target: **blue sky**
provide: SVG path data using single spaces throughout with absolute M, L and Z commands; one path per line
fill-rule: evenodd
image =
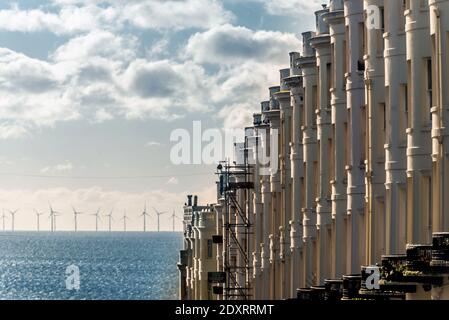
M 320 2 L 307 0 L 263 1 L 215 0 L 43 0 L 1 1 L 0 8 L 0 170 L 2 184 L 0 188 L 0 206 L 6 210 L 20 208 L 16 223 L 17 229 L 33 229 L 36 224 L 32 209 L 47 210 L 49 201 L 63 214 L 58 225 L 63 229 L 72 229 L 71 204 L 86 212 L 93 212 L 100 206 L 105 212 L 114 208 L 118 219 L 125 208 L 133 219 L 129 224 L 130 229 L 141 230 L 142 221 L 138 216 L 145 202 L 162 210 L 180 212 L 186 193 L 197 193 L 204 202 L 214 202 L 214 166 L 185 165 L 177 166 L 170 163 L 170 133 L 176 128 L 191 130 L 193 121 L 201 120 L 203 128 L 241 127 L 250 124 L 252 113 L 258 110 L 259 102 L 267 98 L 268 87 L 278 82 L 278 69 L 288 66 L 288 52 L 300 50 L 300 33 L 312 29 L 314 21 L 313 11 L 320 8 Z M 86 216 L 80 223 L 80 229 L 92 230 L 94 222 Z M 115 177 L 155 176 L 159 178 L 111 179 Z M 166 217 L 161 225 L 169 229 L 171 221 Z M 155 229 L 154 217 L 149 228 Z M 114 228 L 121 228 L 117 220 Z

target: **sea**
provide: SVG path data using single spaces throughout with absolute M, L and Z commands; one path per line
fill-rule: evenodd
M 182 243 L 182 233 L 172 232 L 25 232 L 0 232 L 0 300 L 162 300 L 177 299 L 178 285 L 178 276 L 177 263 Z

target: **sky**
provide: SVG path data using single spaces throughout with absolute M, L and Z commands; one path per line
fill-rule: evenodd
M 36 230 L 35 210 L 46 213 L 41 218 L 41 229 L 50 229 L 49 205 L 62 214 L 57 219 L 58 230 L 73 230 L 72 206 L 86 215 L 79 217 L 78 230 L 93 230 L 95 226 L 93 214 L 99 207 L 103 215 L 114 211 L 113 230 L 122 230 L 121 217 L 126 209 L 129 218 L 128 230 L 143 230 L 143 220 L 140 216 L 146 203 L 149 212 L 168 211 L 161 218 L 161 230 L 172 229 L 172 212 L 182 217 L 182 208 L 187 194 L 197 194 L 202 205 L 216 201 L 215 165 L 176 165 L 171 161 L 170 152 L 174 144 L 169 138 L 176 128 L 192 131 L 193 121 L 201 121 L 202 130 L 209 128 L 242 128 L 251 124 L 252 114 L 259 110 L 260 102 L 268 99 L 268 87 L 279 84 L 279 69 L 288 67 L 290 51 L 300 51 L 302 32 L 313 29 L 315 12 L 323 1 L 311 0 L 69 0 L 2 0 L 0 5 L 0 207 L 6 214 L 6 230 L 11 228 L 10 210 L 19 209 L 15 219 L 15 230 Z M 157 221 L 154 215 L 149 218 L 147 229 L 155 230 Z M 103 216 L 99 229 L 105 230 L 108 220 Z M 180 220 L 176 220 L 176 229 L 181 229 Z M 0 231 L 2 222 L 0 210 Z

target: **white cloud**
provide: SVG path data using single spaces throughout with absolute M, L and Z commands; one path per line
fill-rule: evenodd
M 219 118 L 223 119 L 223 127 L 227 129 L 242 129 L 246 127 L 251 126 L 254 113 L 258 111 L 258 109 L 252 106 L 245 103 L 239 103 L 223 107 L 218 114 Z
M 106 31 L 94 31 L 87 34 L 73 38 L 55 50 L 48 61 L 33 59 L 23 54 L 4 48 L 0 48 L 0 117 L 0 139 L 19 137 L 34 129 L 46 126 L 52 126 L 59 122 L 83 119 L 93 122 L 103 122 L 118 117 L 128 119 L 137 118 L 141 119 L 152 118 L 170 120 L 177 119 L 187 112 L 209 110 L 208 97 L 206 87 L 209 81 L 202 67 L 192 62 L 176 62 L 168 60 L 154 61 L 143 59 L 136 59 L 137 43 L 136 38 L 116 35 Z
M 95 116 L 95 121 L 99 123 L 110 120 L 111 120 L 115 117 L 113 115 L 104 109 L 100 109 L 96 111 Z
M 133 60 L 135 57 L 138 45 L 138 41 L 136 37 L 132 35 L 123 36 L 114 34 L 109 31 L 103 31 L 95 30 L 90 33 L 72 38 L 66 43 L 58 48 L 51 56 L 52 59 L 57 62 L 64 62 L 71 61 L 84 62 L 88 59 L 97 58 L 104 58 L 122 61 L 124 62 Z
M 52 65 L 47 62 L 30 58 L 24 55 L 5 48 L 0 48 L 0 93 L 2 97 L 0 100 L 0 138 L 16 138 L 28 132 L 32 127 L 51 126 L 57 121 L 67 121 L 79 118 L 78 110 L 74 108 L 65 91 L 61 90 L 63 81 L 54 70 Z
M 170 29 L 201 28 L 205 29 L 231 21 L 233 18 L 233 14 L 225 10 L 219 1 L 211 0 L 186 0 L 182 1 L 166 0 L 151 0 L 147 1 L 132 2 L 124 7 L 124 13 L 126 20 L 131 22 L 135 26 L 146 29 Z
M 278 69 L 288 65 L 288 52 L 299 49 L 301 42 L 292 34 L 267 31 L 254 31 L 244 27 L 222 25 L 215 20 L 218 26 L 191 36 L 185 48 L 180 48 L 180 54 L 163 55 L 170 42 L 166 35 L 156 41 L 154 51 L 142 52 L 141 44 L 136 36 L 109 30 L 94 30 L 74 36 L 50 53 L 47 61 L 32 58 L 8 49 L 0 49 L 0 139 L 21 137 L 34 130 L 64 122 L 82 119 L 94 123 L 101 123 L 115 118 L 130 119 L 161 119 L 169 121 L 181 118 L 190 112 L 208 112 L 231 106 L 250 106 L 251 110 L 258 109 L 259 101 L 266 99 L 267 87 L 279 83 Z M 101 10 L 121 6 L 160 6 L 157 10 L 173 9 L 174 14 L 177 6 L 187 6 L 187 12 L 194 10 L 209 17 L 208 6 L 222 8 L 216 1 L 197 0 L 175 1 L 104 1 Z M 101 2 L 63 1 L 66 6 L 95 6 Z M 207 68 L 209 64 L 215 65 L 213 71 Z M 212 16 L 219 9 L 211 9 Z M 148 20 L 154 19 L 153 15 L 149 15 Z M 166 21 L 177 20 L 172 17 Z M 56 6 L 62 5 L 60 0 Z
M 17 138 L 21 137 L 27 133 L 26 129 L 23 127 L 18 125 L 0 124 L 0 139 L 8 139 Z
M 268 31 L 254 31 L 247 28 L 228 25 L 222 25 L 203 32 L 197 33 L 190 38 L 186 47 L 186 55 L 199 64 L 212 64 L 220 68 L 214 76 L 214 86 L 218 89 L 210 91 L 213 102 L 221 107 L 217 117 L 222 119 L 224 128 L 242 128 L 252 124 L 252 113 L 260 111 L 260 101 L 268 99 L 268 87 L 279 84 L 279 70 L 289 66 L 289 52 L 298 50 L 302 43 L 292 34 Z
M 268 93 L 268 87 L 279 83 L 279 74 L 278 70 L 286 66 L 285 64 L 269 64 L 249 61 L 239 64 L 237 64 L 223 68 L 217 73 L 217 80 L 220 89 L 213 92 L 213 98 L 215 102 L 227 105 L 239 103 L 251 103 L 254 107 L 258 106 L 260 100 L 266 100 Z
M 201 33 L 197 33 L 189 39 L 186 49 L 187 54 L 197 62 L 201 63 L 220 64 L 231 64 L 252 61 L 271 63 L 288 62 L 288 51 L 297 51 L 300 47 L 300 41 L 292 34 L 269 31 L 254 31 L 244 27 L 238 27 L 230 25 L 223 25 L 211 29 Z
M 11 91 L 17 91 L 38 92 L 47 90 L 54 86 L 57 80 L 49 64 L 40 60 L 30 58 L 24 55 L 5 48 L 0 48 L 0 84 L 2 88 Z
M 51 173 L 60 172 L 58 173 L 65 172 L 69 172 L 73 170 L 73 165 L 70 161 L 66 161 L 66 162 L 52 166 L 48 166 L 41 169 L 40 172 L 43 173 Z
M 54 6 L 51 10 L 40 8 L 26 10 L 20 9 L 18 5 L 14 5 L 10 8 L 0 10 L 0 30 L 26 32 L 48 31 L 58 34 L 72 34 L 100 29 L 115 30 L 120 30 L 128 24 L 141 29 L 152 29 L 179 30 L 189 28 L 197 28 L 206 29 L 214 26 L 232 21 L 234 17 L 232 13 L 224 9 L 221 3 L 215 0 L 158 0 L 124 1 L 120 0 L 92 1 L 58 0 L 53 2 Z
M 130 117 L 143 117 L 148 112 L 154 115 L 158 115 L 163 118 L 169 119 L 167 112 L 169 109 L 178 108 L 191 111 L 203 111 L 208 110 L 207 100 L 205 89 L 208 78 L 204 72 L 203 68 L 190 62 L 178 63 L 167 60 L 157 61 L 153 62 L 141 59 L 137 59 L 131 63 L 123 75 L 123 83 L 127 91 L 134 93 L 133 99 L 128 100 L 127 109 L 127 115 Z M 177 114 L 171 114 L 175 119 Z
M 281 0 L 283 1 L 275 0 L 251 0 L 251 1 L 263 3 L 264 7 L 268 13 L 272 15 L 289 16 L 297 17 L 301 15 L 310 15 L 315 11 L 321 9 L 321 5 L 328 1 L 316 0 L 306 0 L 308 1 L 300 0 Z
M 49 31 L 58 34 L 70 34 L 80 32 L 84 32 L 100 28 L 109 28 L 114 29 L 118 27 L 113 22 L 117 23 L 119 12 L 114 8 L 104 8 L 97 6 L 87 4 L 84 6 L 63 6 L 57 11 L 44 11 L 41 9 L 22 10 L 16 5 L 8 9 L 4 9 L 0 10 L 0 30 L 10 31 L 27 32 Z
M 175 177 L 171 177 L 166 183 L 168 185 L 177 185 L 179 184 L 179 180 Z

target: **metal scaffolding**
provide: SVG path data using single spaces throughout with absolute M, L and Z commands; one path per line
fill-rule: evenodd
M 247 158 L 247 147 L 244 143 L 244 164 L 229 163 L 229 161 L 222 162 L 218 167 L 218 171 L 221 197 L 224 199 L 223 234 L 224 255 L 223 268 L 226 275 L 226 280 L 223 295 L 225 300 L 247 300 L 251 298 L 251 281 L 252 263 L 250 259 L 250 237 L 252 225 L 244 200 L 247 200 L 250 195 L 250 190 L 254 188 L 254 183 L 250 181 L 251 174 L 251 167 L 248 163 Z

